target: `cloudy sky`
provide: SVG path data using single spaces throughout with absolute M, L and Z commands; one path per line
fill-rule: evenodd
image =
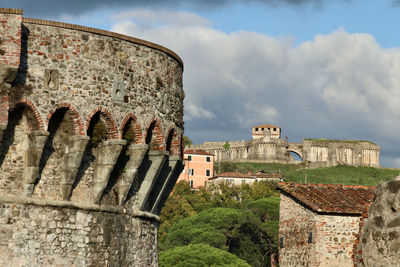
M 195 142 L 250 139 L 250 127 L 257 124 L 275 124 L 282 127 L 283 137 L 288 136 L 289 141 L 297 142 L 304 138 L 362 139 L 373 141 L 381 146 L 381 162 L 383 166 L 400 168 L 400 50 L 400 0 L 187 0 L 95 0 L 70 0 L 66 1 L 48 0 L 2 0 L 3 7 L 24 8 L 24 16 L 62 21 L 115 31 L 161 44 L 178 53 L 185 63 L 184 88 L 186 92 L 185 107 L 185 133 Z

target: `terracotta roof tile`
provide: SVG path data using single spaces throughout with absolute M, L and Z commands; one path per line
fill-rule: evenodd
M 253 128 L 257 128 L 256 127 L 260 128 L 264 128 L 262 127 L 267 128 L 281 128 L 278 126 L 267 124 L 263 124 L 265 125 L 259 125 L 251 127 Z
M 340 185 L 320 184 L 308 184 L 286 183 L 279 183 L 278 188 L 284 192 L 290 195 L 307 206 L 312 210 L 316 212 L 350 214 L 360 214 L 366 212 L 368 208 L 374 199 L 374 191 L 375 187 L 369 186 Z
M 196 149 L 188 149 L 190 150 L 186 150 L 185 149 L 184 154 L 188 154 L 203 155 L 208 155 L 213 156 L 215 155 L 204 150 Z

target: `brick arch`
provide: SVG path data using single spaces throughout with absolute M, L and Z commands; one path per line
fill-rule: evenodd
M 171 126 L 167 132 L 167 136 L 165 142 L 165 147 L 168 152 L 169 150 L 170 155 L 180 155 L 180 146 L 181 142 L 176 128 L 172 127 Z
M 146 141 L 143 139 L 143 135 L 142 130 L 140 123 L 137 120 L 136 115 L 135 117 L 134 113 L 128 113 L 122 122 L 120 129 L 120 137 L 122 140 L 122 136 L 124 129 L 124 128 L 127 122 L 132 119 L 132 120 L 134 123 L 134 133 L 136 142 L 134 143 L 143 143 Z
M 47 116 L 46 121 L 47 128 L 48 126 L 51 118 L 54 113 L 55 112 L 59 109 L 63 108 L 67 108 L 73 120 L 74 134 L 77 135 L 86 135 L 84 127 L 84 124 L 82 119 L 74 106 L 68 103 L 62 103 L 57 105 L 55 109 L 51 110 Z
M 29 118 L 31 119 L 29 123 L 29 130 L 33 131 L 38 130 L 44 130 L 44 125 L 43 120 L 40 114 L 35 105 L 31 100 L 27 99 L 21 99 L 21 100 L 10 108 L 10 110 L 14 110 L 16 108 L 23 106 L 28 108 L 30 114 L 28 114 Z
M 117 126 L 110 112 L 106 109 L 102 107 L 98 106 L 96 109 L 91 112 L 86 121 L 86 130 L 89 129 L 89 125 L 92 118 L 97 112 L 99 112 L 104 115 L 106 124 L 107 124 L 108 131 L 107 135 L 107 139 L 119 139 L 120 136 L 119 133 Z
M 151 150 L 160 150 L 160 151 L 165 149 L 164 142 L 163 132 L 161 126 L 161 125 L 158 119 L 153 119 L 148 123 L 146 127 L 146 131 L 144 140 L 146 144 L 150 144 L 151 140 L 155 140 L 155 147 L 150 147 Z M 152 136 L 150 141 L 149 139 L 148 141 L 150 133 Z

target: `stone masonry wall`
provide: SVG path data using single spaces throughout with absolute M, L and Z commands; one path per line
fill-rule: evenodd
M 280 203 L 280 220 L 279 237 L 283 239 L 283 247 L 280 248 L 279 255 L 279 262 L 280 266 L 308 266 L 335 267 L 339 266 L 346 267 L 354 266 L 354 260 L 355 244 L 359 234 L 360 224 L 360 215 L 344 215 L 318 214 L 305 207 L 293 198 L 281 192 Z
M 184 95 L 182 81 L 183 63 L 175 53 L 164 47 L 136 38 L 82 26 L 37 19 L 23 18 L 23 10 L 0 8 L 0 116 L 0 266 L 157 266 L 157 234 L 158 216 L 182 169 L 183 105 Z
M 355 243 L 359 234 L 360 222 L 360 216 L 356 215 L 355 216 L 347 215 L 344 216 L 340 215 L 318 215 L 316 217 L 315 232 L 313 232 L 313 241 L 315 249 L 311 261 L 312 262 L 311 266 L 331 267 L 335 267 L 339 266 L 344 267 L 350 267 L 354 266 Z
M 283 247 L 280 245 L 279 256 L 279 266 L 313 266 L 311 263 L 313 251 L 313 244 L 308 243 L 308 236 L 309 232 L 314 232 L 315 226 L 315 214 L 311 211 L 298 203 L 291 197 L 281 193 L 280 196 L 280 207 L 279 230 L 279 237 L 281 242 L 283 237 Z
M 369 208 L 368 215 L 361 230 L 360 241 L 357 247 L 356 262 L 356 266 L 399 266 L 400 260 L 400 218 L 399 214 L 400 208 L 400 179 L 397 178 L 392 181 L 381 184 L 375 190 L 375 200 Z
M 157 237 L 156 232 L 157 222 L 153 222 L 134 217 L 130 215 L 116 212 L 93 211 L 80 209 L 21 204 L 11 204 L 0 201 L 0 266 L 116 266 L 157 266 Z

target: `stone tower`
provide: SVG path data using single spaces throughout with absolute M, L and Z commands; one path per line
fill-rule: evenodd
M 183 63 L 175 53 L 164 47 L 142 40 L 98 29 L 39 19 L 24 18 L 22 10 L 1 8 L 0 13 L 0 252 L 0 266 L 157 266 L 157 237 L 158 215 L 182 168 L 183 102 L 184 95 L 182 84 Z

